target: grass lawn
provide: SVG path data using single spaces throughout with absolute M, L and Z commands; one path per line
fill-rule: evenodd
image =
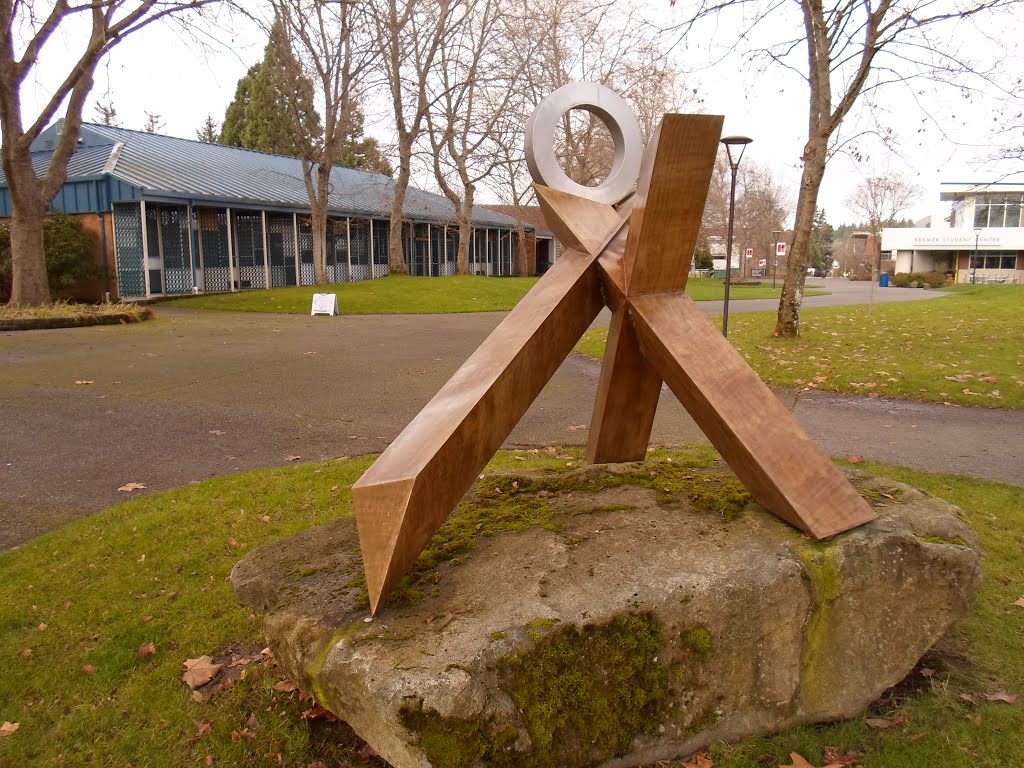
M 776 319 L 776 312 L 738 313 L 730 317 L 729 338 L 765 381 L 777 385 L 996 408 L 1024 410 L 1024 285 L 980 285 L 954 289 L 955 295 L 930 301 L 880 305 L 809 309 L 801 313 L 801 337 L 795 340 L 771 338 Z M 594 357 L 602 357 L 607 331 L 601 329 L 588 332 L 576 350 Z
M 252 548 L 352 510 L 348 488 L 368 465 L 369 458 L 314 463 L 228 476 L 126 502 L 0 556 L 0 724 L 0 766 L 308 766 L 316 760 L 332 766 L 361 766 L 360 744 L 344 726 L 302 716 L 315 713 L 313 704 L 281 684 L 281 673 L 262 654 L 261 621 L 238 604 L 226 579 L 234 563 Z M 886 730 L 872 730 L 862 718 L 838 724 L 807 727 L 733 746 L 714 745 L 710 752 L 716 768 L 760 768 L 784 764 L 794 750 L 819 766 L 825 746 L 860 753 L 865 768 L 939 768 L 1024 765 L 1024 705 L 985 701 L 984 693 L 1024 693 L 1024 610 L 1013 604 L 1024 592 L 1023 488 L 864 463 L 861 467 L 923 488 L 962 507 L 984 546 L 984 581 L 976 606 L 948 642 L 960 658 L 954 666 L 931 662 L 936 671 L 913 694 L 890 701 L 871 714 L 902 723 Z M 204 703 L 195 701 L 181 679 L 185 660 L 205 655 L 249 661 L 234 667 L 235 682 Z M 528 453 L 502 453 L 490 469 L 564 468 L 564 461 Z M 673 454 L 682 462 L 708 449 Z
M 315 287 L 311 286 L 280 288 L 174 299 L 172 306 L 218 310 L 306 314 L 310 311 L 313 293 L 337 293 L 340 314 L 433 314 L 511 310 L 539 278 L 456 276 L 443 278 L 431 277 L 388 276 L 380 279 Z M 695 278 L 688 281 L 687 292 L 696 300 L 722 299 L 724 293 L 724 281 L 707 278 Z M 732 287 L 730 296 L 735 300 L 778 297 L 778 293 L 765 284 Z M 812 290 L 807 295 L 817 295 Z

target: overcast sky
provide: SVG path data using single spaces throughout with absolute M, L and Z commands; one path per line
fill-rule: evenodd
M 978 161 L 993 153 L 991 134 L 1000 104 L 997 99 L 964 98 L 956 90 L 920 84 L 913 89 L 895 88 L 870 113 L 894 130 L 896 151 L 887 151 L 879 141 L 864 140 L 857 143 L 863 155 L 858 162 L 842 154 L 830 161 L 819 202 L 834 226 L 857 219 L 846 207 L 846 198 L 863 177 L 890 172 L 902 173 L 917 183 L 923 193 L 908 215 L 914 219 L 935 213 L 948 214 L 948 207 L 938 201 L 939 182 L 990 181 L 1001 175 L 998 166 L 981 166 Z M 146 110 L 161 115 L 164 133 L 192 139 L 208 113 L 220 122 L 240 77 L 261 58 L 265 39 L 255 26 L 246 25 L 216 33 L 219 42 L 207 50 L 180 38 L 170 26 L 157 24 L 122 42 L 96 72 L 96 85 L 83 116 L 87 121 L 97 120 L 93 104 L 110 96 L 124 127 L 142 129 Z M 725 114 L 725 134 L 738 133 L 754 138 L 744 157 L 769 165 L 791 191 L 794 205 L 800 170 L 799 159 L 806 136 L 807 112 L 806 86 L 797 75 L 776 66 L 760 73 L 756 62 L 738 52 L 726 56 L 725 49 L 735 36 L 723 22 L 705 28 L 673 52 L 680 70 L 688 72 L 687 85 L 697 89 L 704 112 Z M 24 116 L 33 118 L 48 94 L 49 78 L 66 75 L 67 59 L 60 56 L 60 47 L 71 53 L 81 45 L 69 34 L 54 40 L 41 59 L 57 66 L 44 67 L 23 93 Z M 1014 48 L 1006 51 L 972 31 L 969 25 L 959 25 L 950 32 L 967 56 L 990 61 L 996 56 L 1009 71 L 1022 71 Z M 679 12 L 665 0 L 656 0 L 648 6 L 656 18 L 671 23 Z M 370 114 L 366 132 L 386 142 L 389 136 L 373 127 L 387 116 Z M 767 37 L 782 35 L 787 30 L 762 24 L 757 31 Z M 853 135 L 858 126 L 852 121 L 846 135 Z M 866 111 L 862 112 L 860 127 L 867 125 Z M 939 124 L 927 118 L 922 106 Z M 1015 141 L 1022 141 L 1019 129 Z

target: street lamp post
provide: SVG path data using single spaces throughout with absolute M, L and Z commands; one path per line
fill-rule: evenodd
M 982 227 L 975 227 L 974 230 L 976 237 L 976 239 L 973 260 L 972 259 L 971 281 L 972 285 L 976 283 L 976 273 L 978 257 L 978 251 L 980 235 L 982 231 Z
M 774 239 L 774 247 L 775 247 L 773 259 L 773 280 L 772 291 L 776 290 L 777 261 L 778 253 L 778 246 L 779 238 L 782 234 L 782 231 L 772 231 L 772 235 Z
M 727 254 L 725 276 L 725 288 L 723 308 L 723 324 L 722 328 L 723 336 L 727 337 L 731 276 L 735 198 L 736 181 L 738 168 L 747 144 L 752 142 L 751 138 L 743 136 L 729 136 L 721 139 L 721 143 L 725 145 L 729 164 L 731 169 L 731 179 L 727 247 Z M 738 147 L 738 156 L 733 160 L 732 147 Z

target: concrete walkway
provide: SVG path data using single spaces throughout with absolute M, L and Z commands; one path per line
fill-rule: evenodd
M 502 318 L 502 314 L 318 317 L 191 311 L 158 306 L 158 320 L 138 325 L 0 334 L 0 551 L 127 497 L 116 488 L 136 481 L 155 491 L 230 472 L 285 464 L 291 455 L 307 460 L 380 451 L 394 438 Z M 938 406 L 812 393 L 780 393 L 808 430 L 832 454 L 855 454 L 915 467 L 987 477 L 1024 485 L 1024 413 Z M 561 367 L 507 442 L 509 446 L 583 445 L 600 364 L 573 354 Z M 673 446 L 705 439 L 670 393 L 665 392 L 655 424 L 652 442 Z M 752 302 L 736 302 L 731 311 L 739 311 Z M 917 290 L 915 298 L 936 295 Z

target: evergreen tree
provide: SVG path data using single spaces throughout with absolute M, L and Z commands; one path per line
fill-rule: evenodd
M 161 120 L 161 116 L 159 114 L 146 111 L 145 110 L 146 120 L 144 127 L 145 132 L 153 134 L 158 133 L 165 127 L 165 123 Z
M 208 114 L 203 124 L 196 132 L 197 140 L 206 143 L 218 143 L 219 135 L 219 124 L 212 118 L 212 114 Z
M 363 135 L 364 116 L 359 108 L 353 108 L 350 115 L 350 126 L 348 126 L 348 136 L 334 161 L 335 165 L 378 173 L 388 176 L 392 176 L 393 168 L 383 155 L 378 142 L 374 137 L 367 137 Z
M 812 224 L 810 244 L 810 258 L 809 265 L 814 268 L 815 274 L 819 276 L 828 274 L 832 270 L 833 260 L 833 241 L 834 233 L 832 225 L 827 222 L 825 210 L 817 208 Z
M 220 143 L 271 153 L 301 157 L 309 156 L 312 144 L 322 133 L 321 118 L 314 108 L 312 83 L 302 75 L 300 66 L 293 53 L 283 25 L 275 23 L 271 30 L 263 61 L 251 67 L 237 85 L 235 98 L 227 108 L 219 139 Z M 302 131 L 296 131 L 295 121 L 289 110 L 290 103 L 296 103 L 300 112 Z

